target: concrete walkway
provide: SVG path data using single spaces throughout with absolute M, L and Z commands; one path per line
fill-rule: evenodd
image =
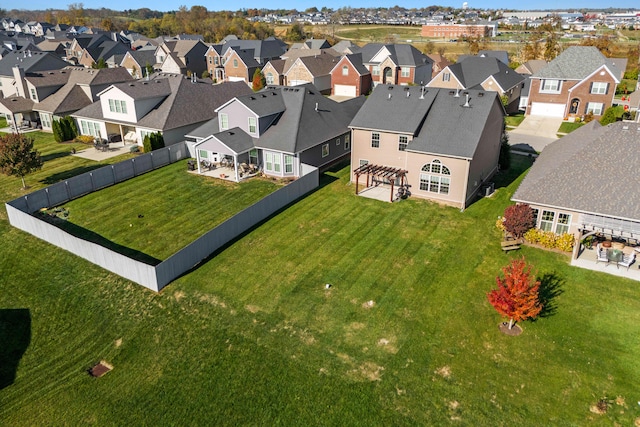
M 545 146 L 558 139 L 557 132 L 563 120 L 559 118 L 539 116 L 526 116 L 518 127 L 507 132 L 509 136 L 509 142 L 512 147 L 516 149 L 532 149 L 539 153 Z

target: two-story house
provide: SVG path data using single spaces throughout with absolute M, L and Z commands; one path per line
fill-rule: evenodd
M 155 69 L 166 73 L 181 74 L 195 73 L 199 77 L 207 68 L 204 56 L 209 47 L 200 40 L 174 40 L 172 41 L 166 41 L 157 47 L 155 52 L 156 62 Z
M 367 67 L 362 63 L 362 53 L 344 55 L 336 64 L 331 72 L 332 95 L 352 97 L 363 95 L 367 95 L 372 89 L 372 78 L 371 73 Z
M 217 119 L 205 127 L 207 136 L 196 130 L 194 134 L 199 137 L 195 149 L 199 165 L 202 159 L 217 163 L 224 157 L 232 158 L 236 169 L 235 181 L 240 179 L 237 166 L 240 161 L 259 165 L 264 173 L 271 176 L 285 178 L 294 178 L 302 175 L 303 164 L 323 168 L 349 156 L 351 148 L 350 130 L 347 126 L 365 100 L 361 97 L 339 103 L 324 96 L 311 84 L 292 87 L 269 87 L 257 93 L 236 97 L 217 109 Z
M 361 51 L 363 63 L 369 70 L 371 74 L 374 86 L 378 84 L 397 84 L 401 85 L 416 84 L 425 84 L 431 80 L 433 65 L 433 60 L 422 53 L 412 45 L 408 44 L 387 44 L 371 43 L 362 47 Z
M 111 68 L 118 66 L 126 53 L 131 50 L 130 45 L 127 39 L 127 43 L 123 42 L 123 39 L 119 37 L 115 40 L 111 39 L 108 35 L 100 33 L 101 34 L 82 34 L 75 37 L 67 51 L 67 55 L 66 60 L 71 63 L 84 66 L 90 69 L 94 63 L 98 63 L 102 59 Z
M 506 64 L 494 57 L 484 56 L 466 56 L 457 63 L 447 66 L 434 77 L 426 86 L 433 87 L 456 89 L 482 88 L 488 91 L 495 91 L 501 96 L 506 96 L 508 100 L 506 110 L 513 113 L 519 109 L 521 91 L 524 85 L 526 78 L 510 68 Z
M 601 116 L 607 108 L 612 105 L 616 86 L 623 77 L 627 62 L 626 58 L 607 58 L 594 46 L 570 46 L 543 68 L 530 76 L 531 82 L 526 111 L 527 115 L 551 116 L 560 118 L 579 117 L 591 112 L 596 117 Z
M 461 91 L 415 86 L 377 85 L 349 126 L 352 130 L 351 179 L 357 191 L 379 186 L 388 188 L 390 201 L 394 199 L 394 186 L 409 184 L 412 196 L 428 199 L 463 209 L 472 202 L 481 188 L 497 172 L 503 125 L 504 109 L 496 92 L 472 89 Z
M 73 114 L 81 134 L 106 139 L 110 135 L 119 135 L 123 142 L 136 143 L 141 146 L 146 135 L 157 132 L 162 132 L 166 146 L 183 140 L 185 134 L 216 116 L 215 109 L 235 96 L 252 92 L 244 83 L 227 83 L 213 86 L 208 80 L 199 80 L 194 77 L 190 78 L 177 74 L 158 73 L 146 79 L 112 85 L 98 94 L 99 100 Z

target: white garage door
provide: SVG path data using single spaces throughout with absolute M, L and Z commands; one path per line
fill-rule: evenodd
M 242 77 L 238 77 L 230 76 L 229 75 L 228 80 L 232 82 L 241 81 L 246 81 L 246 79 Z
M 334 87 L 334 94 L 337 96 L 345 96 L 356 97 L 356 86 L 350 85 L 340 85 L 336 84 Z
M 530 114 L 533 115 L 543 116 L 556 117 L 562 118 L 564 116 L 565 104 L 545 103 L 533 102 L 532 105 Z

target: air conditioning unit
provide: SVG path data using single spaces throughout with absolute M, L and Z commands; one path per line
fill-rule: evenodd
M 495 189 L 495 183 L 491 182 L 490 183 L 486 183 L 484 189 L 484 196 L 487 197 L 491 196 L 494 193 Z

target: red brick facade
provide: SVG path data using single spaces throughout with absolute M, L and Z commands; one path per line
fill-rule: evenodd
M 356 70 L 351 62 L 344 56 L 333 69 L 331 75 L 332 95 L 335 95 L 335 85 L 347 85 L 356 87 L 356 96 L 365 95 L 371 91 L 372 85 L 371 74 L 360 75 Z M 346 76 L 343 72 L 344 67 L 346 67 Z
M 490 37 L 492 33 L 491 28 L 485 25 L 450 24 L 443 24 L 439 25 L 422 25 L 421 37 L 439 38 L 443 38 L 447 39 L 458 38 L 465 36 L 471 36 Z

